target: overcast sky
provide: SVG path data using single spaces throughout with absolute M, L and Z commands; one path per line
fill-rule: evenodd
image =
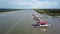
M 47 8 L 60 8 L 60 0 L 0 0 L 0 8 L 10 8 L 23 9 L 37 9 L 38 8 L 42 9 Z

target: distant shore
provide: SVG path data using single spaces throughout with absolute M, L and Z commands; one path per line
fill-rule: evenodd
M 15 11 L 19 10 L 18 11 L 23 9 L 0 9 L 0 12 L 6 12 Z

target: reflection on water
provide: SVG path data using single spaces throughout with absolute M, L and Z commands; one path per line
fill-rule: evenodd
M 42 31 L 47 31 L 48 30 L 48 26 L 33 26 L 33 28 L 37 28 L 36 29 L 38 28 L 40 31 L 44 32 Z
M 40 29 L 40 31 L 47 31 L 48 29 L 48 27 L 44 26 L 45 27 L 41 26 Z

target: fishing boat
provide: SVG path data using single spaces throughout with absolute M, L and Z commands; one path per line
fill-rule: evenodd
M 36 14 L 32 14 L 33 18 L 34 21 L 35 19 L 36 24 L 33 24 L 33 26 L 50 26 L 52 24 L 48 24 L 48 22 L 41 18 L 37 15 Z
M 39 25 L 42 26 L 51 26 L 51 24 L 46 24 L 44 25 Z

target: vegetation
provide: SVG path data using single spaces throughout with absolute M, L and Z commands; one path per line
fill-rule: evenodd
M 23 10 L 21 9 L 0 9 L 0 12 L 7 12 L 12 11 Z
M 60 9 L 37 9 L 34 11 L 37 11 L 39 13 L 46 13 L 51 16 L 60 16 Z

